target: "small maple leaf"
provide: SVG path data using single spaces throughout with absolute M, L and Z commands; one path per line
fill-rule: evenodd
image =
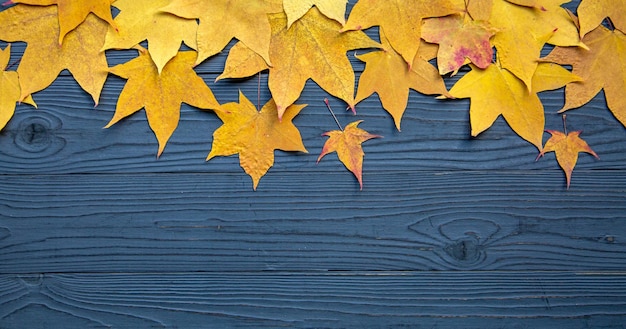
M 315 6 L 326 16 L 342 24 L 345 24 L 345 15 L 347 0 L 283 0 L 283 5 L 284 11 L 288 19 L 288 29 L 297 20 L 306 14 L 311 7 Z
M 425 20 L 422 29 L 422 38 L 427 42 L 440 44 L 437 57 L 437 62 L 441 76 L 452 71 L 454 75 L 468 58 L 476 66 L 483 69 L 490 65 L 493 59 L 493 50 L 489 40 L 497 31 L 484 23 L 471 20 L 468 15 L 461 15 L 457 14 L 438 18 L 430 18 Z
M 408 65 L 412 64 L 418 50 L 421 33 L 422 18 L 444 16 L 462 11 L 464 7 L 460 7 L 451 1 L 445 0 L 438 1 L 436 5 L 430 0 L 388 0 L 384 1 L 376 0 L 359 0 L 352 9 L 348 19 L 343 29 L 344 31 L 365 29 L 374 26 L 379 26 L 385 29 L 390 42 L 392 46 L 405 60 Z
M 324 145 L 320 155 L 317 160 L 318 163 L 325 155 L 336 151 L 339 159 L 348 170 L 352 172 L 358 181 L 361 190 L 363 186 L 362 179 L 362 169 L 364 153 L 361 144 L 370 139 L 383 137 L 379 135 L 375 135 L 357 127 L 363 120 L 359 120 L 348 124 L 342 131 L 335 130 L 324 133 L 323 136 L 328 136 L 329 138 Z
M 307 105 L 292 105 L 287 108 L 281 121 L 278 120 L 277 107 L 273 100 L 268 101 L 259 112 L 240 90 L 239 97 L 239 103 L 228 103 L 223 105 L 224 112 L 217 112 L 217 116 L 225 123 L 213 133 L 213 142 L 211 151 L 207 157 L 207 161 L 217 156 L 228 156 L 239 154 L 240 165 L 253 180 L 253 189 L 256 190 L 260 179 L 274 165 L 274 150 L 308 152 L 304 146 L 299 132 L 291 120 Z
M 567 85 L 565 91 L 565 103 L 560 112 L 579 107 L 587 103 L 604 88 L 607 104 L 612 114 L 626 127 L 626 100 L 623 95 L 626 88 L 626 35 L 618 30 L 611 31 L 600 26 L 585 35 L 583 42 L 588 45 L 589 51 L 575 47 L 557 47 L 547 56 L 541 60 L 566 65 L 572 65 L 572 72 L 581 77 L 582 81 Z
M 14 114 L 16 102 L 20 99 L 20 89 L 18 77 L 18 73 L 14 71 L 5 71 L 10 59 L 10 52 L 11 46 L 9 45 L 3 50 L 0 49 L 0 130 L 3 129 Z M 22 101 L 36 107 L 37 106 L 30 96 L 26 98 Z
M 536 160 L 545 155 L 544 153 L 555 152 L 557 161 L 564 172 L 566 176 L 567 188 L 569 189 L 572 173 L 577 161 L 579 152 L 585 152 L 590 154 L 599 159 L 598 155 L 595 153 L 583 139 L 579 137 L 582 131 L 573 131 L 566 134 L 559 131 L 549 130 L 545 131 L 552 135 L 545 145 L 543 149 L 538 155 Z
M 626 33 L 626 1 L 622 0 L 585 0 L 580 3 L 577 9 L 580 25 L 580 36 L 582 37 L 599 26 L 606 17 L 609 17 L 615 28 L 621 30 L 621 32 Z
M 313 7 L 308 13 L 298 20 L 287 30 L 287 18 L 284 13 L 269 15 L 272 28 L 272 35 L 270 51 L 270 57 L 272 65 L 269 69 L 268 85 L 278 109 L 278 116 L 281 117 L 287 107 L 295 102 L 304 88 L 306 82 L 309 78 L 316 82 L 320 87 L 329 93 L 345 101 L 354 112 L 354 94 L 355 77 L 352 66 L 346 55 L 347 50 L 362 48 L 379 48 L 380 44 L 374 41 L 361 31 L 353 31 L 341 33 L 341 24 L 321 14 L 317 8 Z M 251 72 L 250 67 L 260 70 L 268 67 L 258 62 L 258 57 L 254 55 L 248 47 L 237 47 L 229 52 L 227 63 L 236 63 L 243 66 L 253 60 L 254 65 L 246 66 L 246 72 Z M 219 79 L 232 77 L 223 73 Z M 237 71 L 232 69 L 228 72 Z
M 195 51 L 189 51 L 179 52 L 164 68 L 160 75 L 147 50 L 140 48 L 138 57 L 126 63 L 111 67 L 110 72 L 128 80 L 118 99 L 114 116 L 105 128 L 109 127 L 145 107 L 148 122 L 158 141 L 159 145 L 157 156 L 161 155 L 167 142 L 178 125 L 180 114 L 180 106 L 182 102 L 199 108 L 217 110 L 222 110 L 209 87 L 205 83 L 192 69 L 197 55 Z
M 177 54 L 183 42 L 192 49 L 196 49 L 197 45 L 196 37 L 197 25 L 196 20 L 182 18 L 172 14 L 160 11 L 160 8 L 168 4 L 170 0 L 116 0 L 113 5 L 120 10 L 114 21 L 119 29 L 109 28 L 102 50 L 113 49 L 130 49 L 141 42 L 147 39 L 151 57 L 157 66 L 159 74 L 162 71 L 167 62 Z
M 21 92 L 20 101 L 24 100 L 28 96 L 49 86 L 63 69 L 68 69 L 75 79 L 84 90 L 90 94 L 97 106 L 101 91 L 107 77 L 108 64 L 104 53 L 100 52 L 107 29 L 107 24 L 93 15 L 88 15 L 84 22 L 67 34 L 61 47 L 57 42 L 59 34 L 59 25 L 57 15 L 57 6 L 32 6 L 19 4 L 0 13 L 0 39 L 10 42 L 21 41 L 27 42 L 27 46 L 17 70 L 19 76 Z
M 367 64 L 360 78 L 356 98 L 357 103 L 367 98 L 375 92 L 379 95 L 383 107 L 393 118 L 397 129 L 400 130 L 400 122 L 408 102 L 409 88 L 425 94 L 448 94 L 442 78 L 431 64 L 417 56 L 410 70 L 401 56 L 391 46 L 382 27 L 379 31 L 383 50 L 370 52 L 356 57 Z
M 197 64 L 222 51 L 231 39 L 236 38 L 262 57 L 270 65 L 269 49 L 271 34 L 271 27 L 266 14 L 282 12 L 282 0 L 257 0 L 253 1 L 225 0 L 200 1 L 196 0 L 173 0 L 160 10 L 182 17 L 193 19 L 198 18 L 200 23 L 197 31 L 198 54 Z
M 567 83 L 580 79 L 558 65 L 548 66 L 542 65 L 535 78 L 537 84 L 536 89 L 529 93 L 524 83 L 510 72 L 495 63 L 483 70 L 472 65 L 472 70 L 461 78 L 451 89 L 449 93 L 453 96 L 459 98 L 471 97 L 470 111 L 471 135 L 476 136 L 491 126 L 498 116 L 502 115 L 511 128 L 521 137 L 541 150 L 545 119 L 543 106 L 536 93 L 542 91 L 561 87 Z
M 58 6 L 59 34 L 58 43 L 62 44 L 64 37 L 82 23 L 91 12 L 109 24 L 114 28 L 116 27 L 111 14 L 111 3 L 116 0 L 9 0 L 3 4 L 20 3 L 30 5 L 47 6 L 55 4 Z

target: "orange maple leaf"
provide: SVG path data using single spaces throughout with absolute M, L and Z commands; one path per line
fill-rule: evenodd
M 385 30 L 392 46 L 404 59 L 408 65 L 412 64 L 414 58 L 418 50 L 421 33 L 422 18 L 445 16 L 453 13 L 462 11 L 464 9 L 453 2 L 446 0 L 439 1 L 435 4 L 429 0 L 359 0 L 354 6 L 343 29 L 344 31 L 365 29 L 374 26 L 380 26 Z
M 463 15 L 457 14 L 438 18 L 430 18 L 425 20 L 422 29 L 422 37 L 425 41 L 440 44 L 437 57 L 437 64 L 441 75 L 451 72 L 455 74 L 468 58 L 475 65 L 480 68 L 485 68 L 491 64 L 493 59 L 493 50 L 489 40 L 497 31 L 490 27 L 485 23 L 471 20 L 469 15 Z
M 167 62 L 177 54 L 183 42 L 191 48 L 196 49 L 197 45 L 196 39 L 197 25 L 196 20 L 182 18 L 172 14 L 160 11 L 160 8 L 170 3 L 170 0 L 116 0 L 113 5 L 120 10 L 114 21 L 117 25 L 117 29 L 109 28 L 102 50 L 113 49 L 130 49 L 141 42 L 147 40 L 151 56 L 160 74 Z
M 269 49 L 271 34 L 271 27 L 266 14 L 282 12 L 282 0 L 257 0 L 253 1 L 225 0 L 200 1 L 196 0 L 172 0 L 169 5 L 165 6 L 161 10 L 186 18 L 198 18 L 200 23 L 197 31 L 198 55 L 197 64 L 222 51 L 232 38 L 236 38 L 262 57 L 270 65 Z
M 580 25 L 580 36 L 582 37 L 599 26 L 606 17 L 609 17 L 614 27 L 626 34 L 626 1 L 622 0 L 585 0 L 580 3 L 577 9 Z
M 306 14 L 312 6 L 316 6 L 324 15 L 342 24 L 345 24 L 345 15 L 347 0 L 283 0 L 283 5 L 284 11 L 288 19 L 288 29 L 297 20 Z
M 287 107 L 295 102 L 304 88 L 306 82 L 309 78 L 316 82 L 320 87 L 329 93 L 343 100 L 354 110 L 355 101 L 354 96 L 355 77 L 352 66 L 346 55 L 347 50 L 362 48 L 379 48 L 380 44 L 374 41 L 361 31 L 353 31 L 341 33 L 341 24 L 321 14 L 317 8 L 313 7 L 308 13 L 298 20 L 287 30 L 287 18 L 284 13 L 269 15 L 272 28 L 272 35 L 270 51 L 270 57 L 272 65 L 269 69 L 269 79 L 268 84 L 273 98 L 277 105 L 279 119 Z M 244 67 L 245 72 L 253 74 L 269 67 L 258 60 L 258 56 L 247 47 L 242 47 L 231 48 L 227 61 L 227 66 L 235 63 Z M 223 73 L 218 79 L 227 78 L 235 76 L 242 76 L 236 68 L 224 70 L 233 75 Z
M 20 99 L 20 88 L 19 84 L 18 73 L 14 71 L 5 71 L 10 59 L 11 46 L 9 45 L 3 50 L 0 49 L 0 130 L 3 129 L 14 114 L 16 102 Z M 30 104 L 36 107 L 38 107 L 29 95 L 23 102 Z
M 583 41 L 590 49 L 586 50 L 575 47 L 557 47 L 547 56 L 541 60 L 563 64 L 572 65 L 572 72 L 581 77 L 582 81 L 567 85 L 565 91 L 566 102 L 560 112 L 579 107 L 589 102 L 600 90 L 604 89 L 607 104 L 612 114 L 626 127 L 626 100 L 623 95 L 626 90 L 626 35 L 618 30 L 611 31 L 601 26 L 585 35 Z
M 555 152 L 557 161 L 564 172 L 566 176 L 567 188 L 569 189 L 572 173 L 577 161 L 579 152 L 585 152 L 590 154 L 599 159 L 598 155 L 595 153 L 583 139 L 579 137 L 582 131 L 573 131 L 568 133 L 567 135 L 559 131 L 549 130 L 545 131 L 552 135 L 545 145 L 543 149 L 537 157 L 537 161 L 541 157 L 550 152 Z
M 61 47 L 57 42 L 59 34 L 59 26 L 57 14 L 57 6 L 34 6 L 20 4 L 0 12 L 0 39 L 8 42 L 25 41 L 27 46 L 17 70 L 19 76 L 21 90 L 20 101 L 24 100 L 28 96 L 49 86 L 63 69 L 68 69 L 82 88 L 91 95 L 96 105 L 107 76 L 108 64 L 104 53 L 100 52 L 107 29 L 107 24 L 93 15 L 88 15 L 84 22 L 67 34 Z
M 180 114 L 180 106 L 182 102 L 199 108 L 217 110 L 222 110 L 209 87 L 205 83 L 193 70 L 197 54 L 193 51 L 187 51 L 181 52 L 165 65 L 160 75 L 152 61 L 148 51 L 142 48 L 139 52 L 139 56 L 129 62 L 112 67 L 109 72 L 128 80 L 118 99 L 114 116 L 105 128 L 109 127 L 145 107 L 148 122 L 158 141 L 159 145 L 157 156 L 161 155 L 167 142 L 178 125 Z
M 240 165 L 253 180 L 253 188 L 255 191 L 260 180 L 274 164 L 274 150 L 308 152 L 304 146 L 299 132 L 291 120 L 307 105 L 291 105 L 285 111 L 282 121 L 278 121 L 277 107 L 273 100 L 268 101 L 259 112 L 240 90 L 239 97 L 239 103 L 228 103 L 223 105 L 224 112 L 217 112 L 217 116 L 225 123 L 213 133 L 213 142 L 211 151 L 207 157 L 207 161 L 217 156 L 228 156 L 239 154 Z
M 357 103 L 367 98 L 375 92 L 379 95 L 383 107 L 393 118 L 397 129 L 400 130 L 400 122 L 408 102 L 409 88 L 425 94 L 448 94 L 443 80 L 434 67 L 417 55 L 410 70 L 405 61 L 391 46 L 382 28 L 380 28 L 380 39 L 384 50 L 370 52 L 356 57 L 367 64 L 359 79 L 356 101 Z
M 558 88 L 568 83 L 580 79 L 558 65 L 547 66 L 542 64 L 534 80 L 537 85 L 531 94 L 526 89 L 526 85 L 519 79 L 507 70 L 502 68 L 497 64 L 493 64 L 483 70 L 471 65 L 473 69 L 460 79 L 451 89 L 449 93 L 453 96 L 459 98 L 471 97 L 470 112 L 471 135 L 476 136 L 491 126 L 498 116 L 502 115 L 511 128 L 521 137 L 541 150 L 545 119 L 542 103 L 536 93 L 541 91 Z
M 58 43 L 62 44 L 64 37 L 82 23 L 91 12 L 115 28 L 117 27 L 113 21 L 110 5 L 114 0 L 10 0 L 4 4 L 19 3 L 30 5 L 47 6 L 56 4 L 58 6 L 59 34 Z
M 348 124 L 342 131 L 336 130 L 330 131 L 322 134 L 329 137 L 324 146 L 317 160 L 318 163 L 325 155 L 336 151 L 339 159 L 348 170 L 352 172 L 358 181 L 361 190 L 363 186 L 362 179 L 362 170 L 364 153 L 361 144 L 366 141 L 373 138 L 383 138 L 379 135 L 375 135 L 357 127 L 363 120 L 359 120 Z

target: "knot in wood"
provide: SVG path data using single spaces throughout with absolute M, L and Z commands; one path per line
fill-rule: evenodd
M 51 143 L 52 138 L 51 125 L 49 121 L 41 117 L 31 117 L 23 120 L 19 125 L 18 132 L 15 136 L 15 144 L 24 151 L 36 153 L 46 150 Z
M 452 257 L 456 260 L 460 262 L 467 263 L 473 263 L 477 261 L 481 258 L 482 248 L 475 239 L 469 237 L 458 240 L 451 244 L 445 247 L 445 251 Z

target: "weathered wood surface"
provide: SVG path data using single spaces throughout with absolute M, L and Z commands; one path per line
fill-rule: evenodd
M 561 176 L 557 171 L 509 172 L 415 172 L 388 170 L 368 175 L 365 190 L 359 192 L 353 178 L 342 171 L 304 175 L 300 172 L 283 172 L 263 179 L 263 188 L 251 192 L 248 177 L 238 174 L 211 174 L 27 175 L 5 175 L 0 191 L 0 210 L 3 215 L 0 266 L 1 273 L 135 272 L 236 271 L 382 270 L 527 270 L 626 271 L 626 245 L 623 239 L 626 231 L 624 192 L 626 180 L 610 171 L 581 171 L 569 192 L 563 189 Z
M 160 158 L 155 159 L 157 144 L 142 112 L 104 130 L 125 81 L 110 75 L 97 108 L 66 72 L 49 88 L 35 95 L 39 110 L 20 104 L 12 121 L 0 134 L 0 328 L 539 328 L 623 328 L 626 324 L 626 130 L 610 115 L 601 93 L 593 102 L 568 114 L 568 130 L 580 130 L 602 160 L 581 154 L 569 191 L 552 153 L 535 163 L 536 149 L 515 135 L 501 119 L 479 138 L 469 138 L 468 100 L 442 101 L 413 92 L 399 133 L 375 96 L 359 104 L 356 118 L 335 99 L 330 100 L 342 124 L 363 118 L 362 127 L 385 138 L 365 142 L 364 191 L 332 154 L 315 164 L 325 139 L 320 133 L 336 128 L 322 101 L 327 95 L 311 82 L 298 102 L 310 104 L 294 121 L 301 131 L 308 154 L 276 152 L 276 162 L 255 193 L 236 156 L 204 161 L 211 147 L 212 132 L 221 124 L 214 114 L 183 105 L 180 125 Z M 221 103 L 237 101 L 238 88 L 255 101 L 257 79 L 213 82 L 225 59 L 225 53 L 197 67 Z M 540 94 L 547 112 L 547 129 L 561 129 L 562 90 Z M 111 66 L 134 57 L 133 52 L 110 51 Z M 264 87 L 259 97 L 265 102 L 270 95 Z M 14 44 L 15 59 L 25 45 Z M 349 53 L 357 71 L 364 67 Z
M 7 293 L 0 295 L 2 328 L 12 329 L 25 328 L 57 328 L 342 328 L 614 328 L 622 328 L 626 296 L 626 281 L 623 275 L 584 273 L 576 275 L 558 272 L 463 272 L 456 272 L 296 273 L 251 273 L 123 274 L 107 275 L 66 274 L 0 276 L 0 288 Z

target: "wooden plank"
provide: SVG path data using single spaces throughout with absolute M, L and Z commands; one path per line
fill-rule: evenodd
M 117 172 L 134 173 L 182 171 L 189 172 L 240 172 L 237 157 L 217 158 L 207 163 L 203 161 L 211 148 L 212 134 L 221 124 L 220 120 L 212 113 L 183 106 L 181 122 L 160 159 L 155 159 L 157 143 L 142 111 L 108 129 L 102 129 L 112 117 L 117 96 L 124 83 L 122 79 L 111 77 L 106 85 L 101 102 L 95 110 L 88 95 L 81 91 L 74 81 L 67 77 L 59 79 L 49 88 L 35 96 L 40 108 L 34 109 L 24 105 L 18 107 L 17 113 L 0 135 L 0 169 L 2 173 L 27 174 Z M 385 138 L 368 141 L 364 146 L 366 171 L 378 171 L 391 165 L 400 170 L 475 170 L 514 169 L 529 170 L 558 168 L 553 154 L 538 162 L 534 161 L 538 152 L 534 147 L 514 134 L 501 118 L 494 126 L 476 139 L 469 137 L 468 101 L 442 101 L 412 92 L 409 107 L 403 120 L 402 132 L 396 131 L 390 117 L 382 109 L 376 96 L 360 103 L 357 117 L 342 110 L 342 102 L 334 100 L 332 104 L 343 124 L 359 119 L 365 120 L 361 127 Z M 598 97 L 588 108 L 572 111 L 568 116 L 568 130 L 584 130 L 583 136 L 601 158 L 600 162 L 589 155 L 581 155 L 577 169 L 623 169 L 626 165 L 626 132 L 605 107 L 603 97 Z M 294 121 L 300 130 L 309 154 L 276 152 L 276 167 L 309 172 L 318 170 L 328 172 L 337 167 L 332 156 L 316 165 L 316 159 L 326 139 L 320 135 L 325 131 L 337 129 L 322 100 L 328 95 L 313 83 L 309 83 L 300 103 L 310 104 Z M 241 84 L 220 82 L 212 87 L 221 103 L 236 101 L 238 86 L 252 99 L 256 100 L 257 81 L 252 80 Z M 543 94 L 547 115 L 546 128 L 562 130 L 561 117 L 555 113 L 562 106 L 562 91 Z M 261 98 L 266 100 L 270 95 L 265 89 Z
M 625 177 L 612 171 L 577 171 L 570 190 L 564 190 L 562 173 L 556 170 L 536 172 L 435 172 L 387 171 L 365 175 L 365 190 L 359 191 L 357 182 L 347 171 L 338 169 L 336 173 L 307 176 L 299 172 L 273 171 L 262 179 L 258 191 L 252 191 L 249 177 L 244 174 L 65 175 L 5 175 L 0 186 L 0 273 L 16 273 L 229 271 L 394 270 L 626 270 Z
M 33 328 L 314 328 L 534 328 L 620 328 L 626 319 L 626 276 L 624 272 L 611 274 L 523 272 L 456 272 L 384 273 L 377 272 L 351 273 L 256 273 L 252 274 L 222 273 L 91 275 L 64 275 L 22 276 L 0 275 L 0 326 L 6 329 Z

